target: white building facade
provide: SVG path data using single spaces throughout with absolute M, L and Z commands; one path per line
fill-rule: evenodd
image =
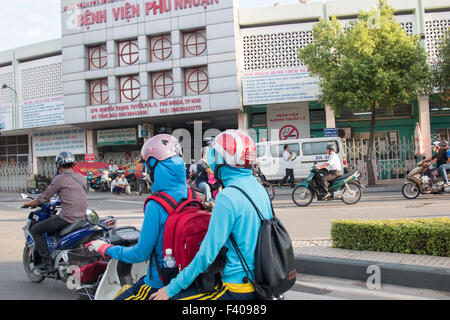
M 240 10 L 238 0 L 98 0 L 94 1 L 61 0 L 62 38 L 0 53 L 0 130 L 0 162 L 28 162 L 33 164 L 33 173 L 41 173 L 40 160 L 52 157 L 62 150 L 72 150 L 82 161 L 86 155 L 107 160 L 115 155 L 130 153 L 135 157 L 145 139 L 163 128 L 182 138 L 187 160 L 200 157 L 200 149 L 208 138 L 227 128 L 249 129 L 257 141 L 322 136 L 324 128 L 351 127 L 348 134 L 366 134 L 367 121 L 351 115 L 346 119 L 335 117 L 330 107 L 318 104 L 318 80 L 311 77 L 298 58 L 297 50 L 312 41 L 312 26 L 322 18 L 337 17 L 345 24 L 357 18 L 359 11 L 378 5 L 376 0 L 343 0 Z M 389 0 L 389 4 L 397 10 L 396 17 L 408 34 L 421 34 L 432 63 L 441 36 L 450 25 L 450 3 L 446 0 Z M 407 135 L 414 130 L 415 122 L 420 122 L 425 136 L 430 137 L 436 132 L 448 133 L 450 126 L 442 122 L 449 115 L 434 111 L 429 97 L 418 97 L 416 103 L 386 117 L 385 127 L 380 129 L 380 136 Z

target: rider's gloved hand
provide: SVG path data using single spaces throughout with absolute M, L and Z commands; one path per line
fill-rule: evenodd
M 105 257 L 105 254 L 108 248 L 114 246 L 104 241 L 99 240 L 95 240 L 86 244 L 85 247 L 92 247 L 95 251 L 99 253 L 104 257 Z

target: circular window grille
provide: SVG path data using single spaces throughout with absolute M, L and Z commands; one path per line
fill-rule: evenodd
M 209 82 L 207 73 L 203 70 L 199 69 L 192 69 L 187 72 L 186 79 L 186 83 L 189 90 L 193 93 L 200 94 L 204 92 L 208 88 L 208 84 Z
M 103 69 L 107 64 L 107 52 L 105 46 L 97 46 L 99 47 L 90 48 L 89 53 L 89 62 L 90 70 Z
M 126 101 L 133 101 L 140 97 L 140 83 L 137 77 L 133 76 L 131 77 L 127 77 L 121 78 L 121 102 L 125 100 Z
M 155 37 L 152 47 L 152 58 L 154 58 L 157 60 L 163 61 L 167 59 L 171 56 L 172 52 L 172 45 L 171 41 L 168 37 L 164 36 L 156 38 Z
M 119 55 L 120 65 L 127 64 L 125 65 L 130 65 L 135 64 L 138 60 L 139 56 L 139 52 L 138 45 L 133 41 L 128 41 L 126 42 L 121 42 L 120 45 L 120 51 Z
M 169 97 L 173 92 L 174 88 L 173 79 L 169 72 L 163 72 L 155 75 L 153 83 L 153 86 L 155 94 L 161 97 Z
M 91 89 L 90 93 L 91 101 L 91 105 L 104 104 L 108 103 L 109 97 L 108 87 L 108 83 L 106 79 L 102 80 L 99 80 L 91 81 Z
M 201 55 L 206 52 L 207 44 L 206 38 L 203 31 L 197 31 L 192 33 L 186 34 L 185 43 L 185 49 L 187 54 L 195 56 Z

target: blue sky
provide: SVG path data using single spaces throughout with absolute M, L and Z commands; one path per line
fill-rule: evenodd
M 1 0 L 2 4 L 2 10 L 0 10 L 0 51 L 6 50 L 20 46 L 57 38 L 61 37 L 60 6 L 60 0 Z M 240 0 L 240 7 L 245 8 L 270 6 L 277 2 L 281 4 L 298 4 L 299 0 Z M 309 0 L 309 2 L 322 2 L 322 0 Z

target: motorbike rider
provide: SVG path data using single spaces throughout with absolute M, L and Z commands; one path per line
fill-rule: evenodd
M 208 182 L 208 174 L 210 175 L 214 175 L 214 173 L 208 165 L 207 161 L 205 160 L 206 152 L 207 149 L 205 149 L 203 154 L 203 158 L 198 162 L 196 171 L 195 182 L 197 186 L 201 189 L 206 196 L 206 201 L 204 205 L 208 207 L 212 205 L 212 201 L 213 199 L 210 185 Z
M 319 174 L 321 184 L 324 190 L 324 196 L 321 198 L 324 200 L 328 199 L 332 195 L 328 191 L 328 186 L 329 182 L 335 179 L 340 176 L 342 171 L 341 164 L 340 160 L 338 156 L 335 152 L 335 148 L 334 144 L 328 144 L 326 147 L 326 153 L 330 156 L 327 162 L 320 166 L 315 166 L 316 170 L 327 169 L 322 171 L 324 175 Z
M 436 162 L 436 167 L 432 169 L 428 169 L 424 174 L 426 174 L 430 177 L 430 181 L 428 189 L 424 193 L 432 193 L 432 186 L 434 183 L 434 178 L 440 174 L 439 170 L 441 165 L 447 164 L 448 160 L 447 153 L 446 143 L 442 141 L 433 143 L 433 150 L 436 153 L 432 157 L 425 160 L 425 163 L 430 167 Z
M 442 142 L 445 146 L 447 157 L 448 158 L 447 163 L 443 164 L 440 167 L 439 165 L 439 169 L 442 175 L 444 182 L 443 188 L 444 186 L 444 188 L 450 185 L 449 181 L 448 180 L 447 170 L 450 170 L 450 150 L 448 147 L 448 142 L 446 141 L 442 141 Z
M 270 199 L 264 189 L 253 175 L 251 167 L 256 162 L 256 147 L 254 142 L 246 133 L 236 130 L 226 130 L 217 136 L 208 151 L 207 162 L 224 184 L 225 188 L 217 197 L 207 232 L 195 257 L 189 265 L 184 269 L 166 286 L 149 298 L 156 300 L 180 299 L 213 300 L 229 300 L 233 299 L 246 300 L 256 299 L 253 285 L 244 279 L 247 275 L 230 240 L 230 233 L 234 237 L 250 270 L 254 271 L 255 250 L 257 242 L 257 238 L 261 223 L 256 211 L 246 197 L 238 190 L 229 186 L 236 186 L 242 189 L 249 195 L 266 219 L 272 218 Z M 200 273 L 205 272 L 215 259 L 223 246 L 228 248 L 226 255 L 226 264 L 221 273 L 223 286 L 218 288 L 216 293 L 211 295 L 205 294 L 199 294 L 195 287 L 191 285 Z
M 168 214 L 163 207 L 154 201 L 149 201 L 144 208 L 144 220 L 141 229 L 140 237 L 137 244 L 133 247 L 113 246 L 101 240 L 96 240 L 89 243 L 85 246 L 91 246 L 99 253 L 127 263 L 138 263 L 143 262 L 149 259 L 154 250 L 156 254 L 156 263 L 152 263 L 148 270 L 147 275 L 143 277 L 132 287 L 120 294 L 116 299 L 119 300 L 147 300 L 150 294 L 163 287 L 163 284 L 159 276 L 156 264 L 161 268 L 163 259 L 163 233 Z M 148 140 L 143 146 L 141 150 L 141 157 L 144 162 L 153 182 L 151 189 L 152 193 L 163 192 L 169 194 L 178 202 L 183 198 L 187 198 L 188 191 L 186 183 L 185 165 L 183 159 L 179 156 L 181 152 L 181 146 L 176 138 L 167 134 L 159 134 Z
M 52 271 L 53 267 L 45 239 L 43 237 L 43 233 L 55 234 L 64 227 L 79 220 L 84 219 L 87 207 L 86 186 L 85 178 L 80 174 L 73 171 L 72 169 L 76 162 L 74 156 L 71 152 L 65 151 L 57 155 L 55 161 L 60 174 L 54 177 L 51 183 L 43 193 L 33 200 L 25 203 L 25 207 L 35 207 L 42 204 L 48 203 L 53 195 L 57 194 L 61 202 L 61 208 L 60 213 L 36 224 L 31 228 L 30 232 L 35 242 L 36 248 L 41 258 L 41 263 L 36 266 L 43 273 Z

